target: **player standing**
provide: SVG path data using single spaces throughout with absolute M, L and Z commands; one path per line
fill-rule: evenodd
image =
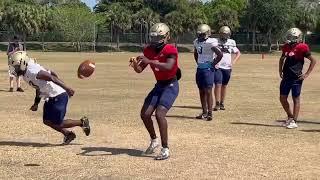
M 282 48 L 282 55 L 279 61 L 279 74 L 282 79 L 280 86 L 280 101 L 284 110 L 287 114 L 288 119 L 286 121 L 283 125 L 289 129 L 298 128 L 297 121 L 300 109 L 300 95 L 303 81 L 309 76 L 313 69 L 316 63 L 316 61 L 312 56 L 308 45 L 303 43 L 302 42 L 302 32 L 297 28 L 292 28 L 287 31 L 286 38 L 287 42 Z M 302 72 L 303 67 L 305 58 L 310 59 L 310 64 L 308 69 L 306 73 Z M 293 102 L 293 112 L 291 111 L 289 103 L 287 99 L 290 91 L 291 91 Z
M 217 64 L 215 72 L 215 87 L 214 91 L 216 102 L 216 104 L 214 108 L 214 111 L 221 110 L 225 110 L 225 108 L 224 103 L 226 94 L 227 86 L 231 77 L 232 67 L 238 60 L 239 59 L 241 54 L 238 48 L 237 48 L 235 40 L 231 39 L 230 40 L 231 33 L 231 29 L 227 26 L 222 26 L 219 31 L 218 46 L 221 51 L 222 51 L 223 55 L 223 57 L 221 61 Z M 232 59 L 232 54 L 236 54 L 235 55 L 234 59 Z
M 18 51 L 23 51 L 24 49 L 23 45 L 20 42 L 17 36 L 14 36 L 13 39 L 13 43 L 9 42 L 7 50 L 8 59 L 9 61 L 10 56 L 14 53 Z M 10 89 L 9 87 L 9 92 L 13 92 L 14 90 L 13 86 L 13 81 L 15 76 L 11 73 L 10 68 L 8 72 L 9 76 L 9 83 Z M 17 91 L 20 92 L 24 92 L 24 91 L 21 87 L 21 78 L 19 75 L 17 78 L 16 76 Z
M 25 51 L 18 51 L 10 56 L 9 61 L 9 66 L 12 73 L 16 76 L 23 76 L 23 78 L 28 84 L 36 89 L 36 95 L 33 106 L 29 109 L 33 111 L 37 111 L 41 98 L 44 98 L 46 101 L 43 108 L 43 123 L 48 126 L 64 135 L 64 139 L 63 143 L 68 144 L 77 137 L 73 132 L 68 130 L 67 128 L 71 128 L 77 126 L 82 127 L 84 133 L 88 136 L 90 133 L 90 129 L 89 122 L 88 118 L 84 117 L 79 120 L 63 119 L 66 113 L 67 105 L 69 97 L 74 96 L 74 90 L 65 85 L 65 84 L 57 75 L 57 74 L 44 68 L 38 64 L 31 61 Z
M 196 81 L 199 91 L 200 98 L 202 109 L 202 113 L 195 118 L 200 119 L 205 119 L 205 118 L 209 121 L 211 121 L 213 117 L 212 112 L 213 102 L 212 89 L 214 81 L 214 66 L 220 61 L 222 57 L 222 53 L 217 47 L 218 43 L 216 39 L 210 38 L 211 32 L 211 28 L 206 24 L 200 24 L 197 29 L 197 39 L 194 40 L 194 58 L 197 64 Z M 214 55 L 216 57 L 214 60 Z
M 170 154 L 168 144 L 168 133 L 167 131 L 168 127 L 166 118 L 166 114 L 172 106 L 179 92 L 179 86 L 176 74 L 179 73 L 178 62 L 178 52 L 175 46 L 168 44 L 170 37 L 169 33 L 170 29 L 165 23 L 157 23 L 150 28 L 150 43 L 143 51 L 143 56 L 139 56 L 138 58 L 130 58 L 131 65 L 137 73 L 141 73 L 149 64 L 153 72 L 157 81 L 154 87 L 145 99 L 144 104 L 141 110 L 141 117 L 147 130 L 148 130 L 151 140 L 150 145 L 145 152 L 147 154 L 152 154 L 159 145 L 151 116 L 155 110 L 155 115 L 159 128 L 161 139 L 162 148 L 160 154 L 154 158 L 157 160 L 163 160 L 169 158 Z

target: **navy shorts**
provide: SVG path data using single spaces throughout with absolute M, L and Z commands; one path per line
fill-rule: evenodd
M 213 73 L 214 73 L 211 68 L 202 69 L 198 68 L 196 74 L 196 82 L 199 89 L 203 89 L 212 88 L 214 83 L 214 77 Z
M 69 97 L 68 97 L 67 93 L 63 93 L 55 97 L 49 98 L 49 100 L 44 103 L 43 116 L 43 120 L 49 121 L 56 125 L 61 125 L 64 119 L 66 112 L 68 101 Z
M 179 91 L 179 85 L 177 80 L 173 80 L 171 83 L 165 84 L 159 83 L 155 84 L 155 87 L 153 88 L 145 99 L 143 107 L 153 106 L 155 108 L 160 105 L 165 107 L 168 111 L 171 108 L 174 102 L 178 95 Z
M 214 75 L 215 84 L 217 84 L 228 85 L 231 75 L 232 69 L 216 69 Z
M 303 80 L 294 80 L 288 79 L 284 79 L 281 81 L 280 88 L 280 95 L 283 95 L 288 96 L 291 90 L 291 92 L 293 97 L 299 97 L 301 93 L 302 86 Z

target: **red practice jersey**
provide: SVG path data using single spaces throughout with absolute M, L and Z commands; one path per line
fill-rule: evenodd
M 151 64 L 150 65 L 150 66 L 154 73 L 156 80 L 167 80 L 171 79 L 175 77 L 178 69 L 178 53 L 177 48 L 170 44 L 166 44 L 163 48 L 158 54 L 155 49 L 148 46 L 145 48 L 144 48 L 143 52 L 144 56 L 148 58 L 150 60 L 154 60 L 165 63 L 165 61 L 166 63 L 168 58 L 173 57 L 175 58 L 175 62 L 171 70 L 161 70 L 155 67 Z

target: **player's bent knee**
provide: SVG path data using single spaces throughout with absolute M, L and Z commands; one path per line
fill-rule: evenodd
M 167 108 L 166 108 L 163 106 L 159 106 L 156 110 L 155 115 L 158 121 L 160 119 L 165 119 L 166 115 L 168 111 Z
M 144 112 L 141 112 L 140 116 L 142 120 L 146 120 L 150 119 L 152 114 Z
M 164 119 L 166 115 L 166 113 L 161 111 L 156 111 L 155 115 L 157 120 Z
M 297 96 L 292 98 L 294 103 L 300 103 L 300 96 Z

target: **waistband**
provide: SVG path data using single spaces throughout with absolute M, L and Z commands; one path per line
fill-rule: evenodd
M 175 81 L 177 81 L 177 77 L 175 76 L 176 77 L 166 80 L 157 80 L 157 84 L 163 86 L 169 85 L 170 84 Z

